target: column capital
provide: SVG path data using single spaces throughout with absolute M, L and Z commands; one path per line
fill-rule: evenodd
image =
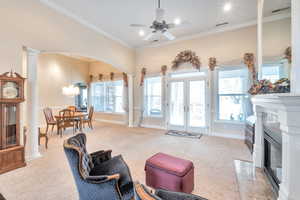
M 36 54 L 36 56 L 42 52 L 40 51 L 32 48 L 26 47 L 22 48 L 27 52 L 28 55 L 35 56 Z

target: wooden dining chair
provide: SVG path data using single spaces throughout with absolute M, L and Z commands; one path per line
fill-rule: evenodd
M 73 134 L 75 134 L 76 129 L 76 125 L 77 123 L 75 117 L 74 119 L 75 112 L 71 110 L 67 109 L 66 109 L 59 111 L 60 120 L 58 124 L 59 124 L 58 130 L 62 138 L 62 130 L 65 130 L 67 128 L 73 128 Z
M 84 118 L 82 122 L 84 127 L 85 124 L 88 124 L 89 128 L 93 129 L 92 120 L 93 120 L 94 108 L 92 105 L 89 110 L 89 113 L 87 118 L 85 120 Z
M 45 146 L 47 150 L 48 148 L 48 141 L 49 139 L 47 133 L 48 132 L 42 133 L 40 128 L 38 128 L 39 135 L 38 138 L 38 145 L 40 145 L 40 139 L 43 137 L 45 137 Z
M 47 107 L 48 108 L 44 108 L 43 110 L 45 118 L 47 124 L 46 131 L 46 135 L 48 132 L 48 130 L 51 125 L 52 127 L 52 133 L 54 129 L 54 128 L 57 124 L 57 123 L 54 117 L 53 116 L 52 109 Z

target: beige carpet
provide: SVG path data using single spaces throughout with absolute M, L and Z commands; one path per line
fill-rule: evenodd
M 251 160 L 250 153 L 242 141 L 238 140 L 204 136 L 199 140 L 195 139 L 183 138 L 164 135 L 165 131 L 153 129 L 135 128 L 128 128 L 120 125 L 116 125 L 100 123 L 95 123 L 95 127 L 93 131 L 86 129 L 88 150 L 91 152 L 102 149 L 112 149 L 114 155 L 121 154 L 127 162 L 131 170 L 134 179 L 144 183 L 144 164 L 146 159 L 157 152 L 162 152 L 192 160 L 195 166 L 195 188 L 194 193 L 212 200 L 236 200 L 240 199 L 234 167 L 234 159 L 247 160 Z M 64 140 L 72 135 L 71 133 L 66 133 L 63 139 L 55 135 L 50 137 L 49 146 L 48 150 L 46 151 L 42 142 L 40 149 L 43 155 L 41 158 L 28 162 L 27 167 L 23 168 L 4 174 L 0 175 L 0 191 L 7 200 L 51 200 L 53 199 L 74 200 L 78 199 L 77 193 L 71 172 L 64 154 L 62 145 Z

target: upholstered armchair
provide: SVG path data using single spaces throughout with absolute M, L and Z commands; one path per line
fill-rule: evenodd
M 127 165 L 121 156 L 111 157 L 111 151 L 100 151 L 90 154 L 89 155 L 86 149 L 86 134 L 80 133 L 68 139 L 64 142 L 64 150 L 69 162 L 78 191 L 80 200 L 129 200 L 134 197 L 132 179 Z

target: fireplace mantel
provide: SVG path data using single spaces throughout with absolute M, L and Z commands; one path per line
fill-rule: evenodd
M 256 117 L 256 134 L 255 139 L 253 159 L 256 167 L 262 168 L 264 165 L 264 156 L 263 117 L 263 113 L 276 112 L 282 133 L 282 181 L 280 185 L 279 196 L 278 200 L 295 200 L 300 198 L 300 159 L 300 94 L 267 94 L 265 95 L 257 95 L 252 98 Z

